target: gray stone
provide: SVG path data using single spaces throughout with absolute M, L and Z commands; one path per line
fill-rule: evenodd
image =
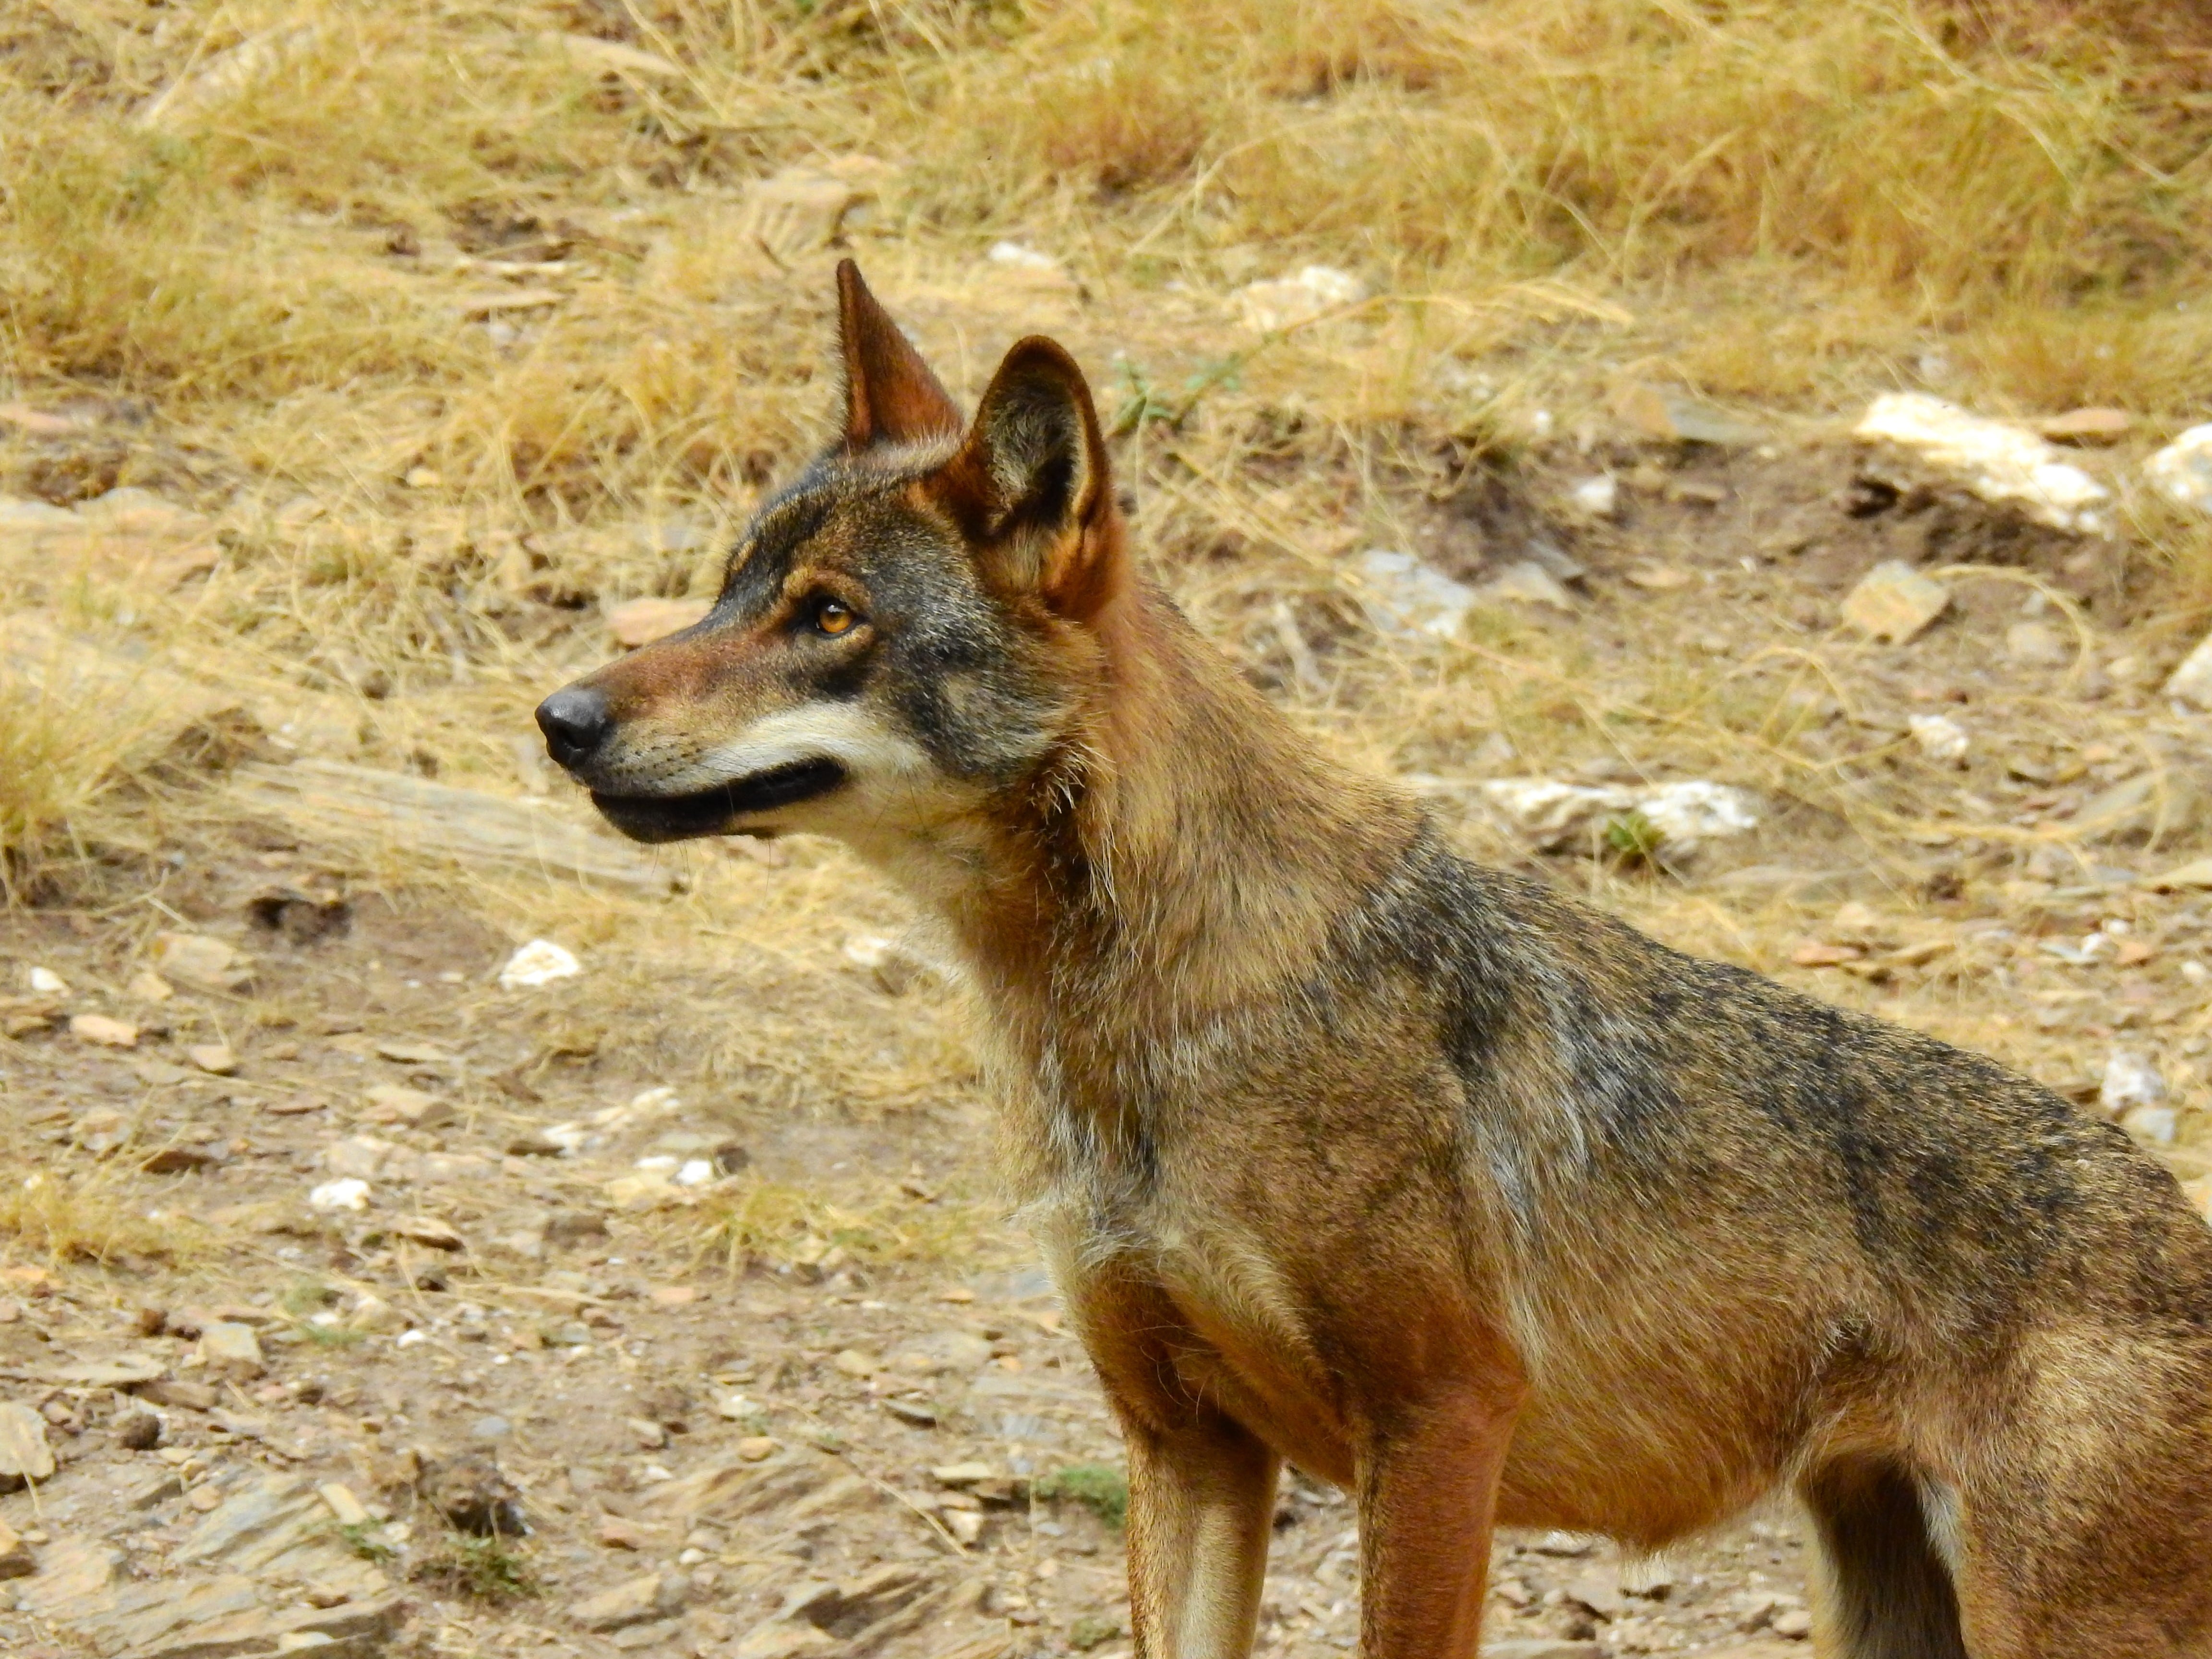
M 1483 1644 L 1482 1659 L 1602 1659 L 1603 1650 L 1597 1642 L 1538 1638 L 1510 1639 Z
M 329 1510 L 312 1480 L 293 1476 L 270 1476 L 236 1489 L 196 1525 L 171 1556 L 179 1565 L 218 1564 L 232 1571 L 306 1583 L 357 1600 L 380 1595 L 390 1584 L 379 1568 L 354 1556 L 335 1533 Z

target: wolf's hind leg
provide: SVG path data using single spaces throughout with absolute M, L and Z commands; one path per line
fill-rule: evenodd
M 1818 1468 L 1800 1481 L 1799 1492 L 1814 1522 L 1820 1577 L 1817 1650 L 1827 1659 L 1967 1659 L 1954 1584 L 1916 1479 L 1899 1462 L 1874 1455 L 1839 1459 Z

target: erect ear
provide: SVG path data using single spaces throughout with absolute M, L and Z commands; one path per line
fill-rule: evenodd
M 837 275 L 846 399 L 844 446 L 854 452 L 883 442 L 899 443 L 957 434 L 962 424 L 958 409 L 922 358 L 868 289 L 853 259 L 840 262 Z
M 986 391 L 963 447 L 937 477 L 940 497 L 961 520 L 995 582 L 1017 591 L 1036 592 L 1056 612 L 1079 621 L 1091 617 L 1118 588 L 1126 570 L 1121 528 L 1112 492 L 1107 451 L 1091 394 L 1078 364 L 1052 340 L 1031 336 L 1012 347 Z

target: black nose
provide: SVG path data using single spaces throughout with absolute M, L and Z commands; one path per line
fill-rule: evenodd
M 585 687 L 569 686 L 553 694 L 538 705 L 535 719 L 545 736 L 550 757 L 563 768 L 573 769 L 588 759 L 605 739 L 612 726 L 608 704 L 601 692 Z

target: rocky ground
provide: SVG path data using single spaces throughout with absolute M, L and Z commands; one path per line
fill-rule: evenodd
M 642 864 L 568 810 L 316 759 L 307 724 L 213 784 L 223 811 L 169 820 L 163 877 L 118 876 L 0 917 L 0 1114 L 9 1149 L 0 1307 L 0 1643 L 11 1653 L 170 1659 L 306 1650 L 963 1659 L 1127 1650 L 1118 1447 L 1092 1380 L 1042 1277 L 988 1196 L 988 1123 L 941 983 L 895 942 L 902 912 L 832 851 L 805 843 Z M 2010 568 L 1947 575 L 1929 539 L 1995 533 L 1953 497 L 1881 501 L 1854 450 L 1726 453 L 1664 444 L 1607 455 L 1620 494 L 1579 519 L 1521 506 L 1480 533 L 1542 556 L 1468 558 L 1466 519 L 1413 506 L 1413 555 L 1368 568 L 1345 605 L 1258 611 L 1198 581 L 1193 605 L 1279 694 L 1320 672 L 1372 701 L 1334 717 L 1402 720 L 1395 763 L 1474 851 L 1546 872 L 1678 940 L 1996 1053 L 2128 1125 L 2205 1199 L 2211 878 L 2189 811 L 2208 781 L 2205 717 L 2153 667 L 2107 553 L 2052 535 Z M 1808 1631 L 1801 1522 L 1780 1507 L 1655 1563 L 1564 1535 L 1503 1540 L 1492 1577 L 1492 1648 L 1516 1656 L 1790 1651 Z M 1262 1628 L 1264 1652 L 1318 1656 L 1353 1647 L 1357 1593 L 1352 1518 L 1342 1498 L 1292 1479 L 1284 1489 Z M 1796 722 L 1769 744 L 1859 787 L 1882 833 L 1785 792 L 1705 726 L 1666 723 L 1670 674 L 1704 685 L 1751 679 Z M 517 823 L 589 879 L 556 894 L 461 902 L 435 878 L 410 879 L 337 832 L 374 806 L 381 835 L 452 833 L 478 863 L 513 865 Z M 1662 728 L 1637 756 L 1534 756 L 1570 696 Z M 1485 683 L 1425 684 L 1420 631 L 1441 611 L 1500 670 Z M 514 975 L 530 908 L 583 949 L 526 951 L 551 978 Z M 1820 666 L 1817 686 L 1759 679 L 1777 660 Z M 581 629 L 562 648 L 582 663 L 607 647 Z
M 164 930 L 137 962 L 118 960 L 99 927 L 19 915 L 0 939 L 17 978 L 50 988 L 15 1000 L 1 1074 L 9 1137 L 76 1206 L 55 1229 L 111 1253 L 102 1267 L 11 1266 L 0 1305 L 0 1438 L 6 1651 L 186 1658 L 329 1646 L 348 1654 L 548 1648 L 584 1654 L 988 1656 L 1126 1649 L 1118 1447 L 1094 1383 L 1042 1275 L 994 1239 L 934 1262 L 866 1264 L 830 1238 L 802 1237 L 785 1256 L 710 1255 L 665 1162 L 708 1197 L 738 1182 L 806 1177 L 851 1188 L 872 1175 L 926 1209 L 939 1171 L 978 1155 L 979 1124 L 951 1112 L 893 1129 L 802 1122 L 734 1140 L 726 1116 L 665 1085 L 615 1101 L 556 1072 L 524 1084 L 494 975 L 505 956 L 477 930 L 374 900 L 331 908 L 301 945 L 251 920 L 269 872 L 247 861 L 208 880 L 200 931 Z M 1802 1634 L 1803 1585 L 1796 1525 L 1778 1513 L 1666 1562 L 1624 1566 L 1607 1547 L 1558 1534 L 1500 1544 L 1493 1641 L 1520 1655 L 1704 1650 L 1758 1630 Z M 1344 1498 L 1293 1478 L 1283 1492 L 1263 1628 L 1267 1652 L 1348 1650 L 1357 1623 L 1353 1529 Z M 188 1217 L 228 1243 L 219 1265 L 158 1258 Z M 286 992 L 282 1021 L 244 1027 L 240 1007 L 274 983 Z

